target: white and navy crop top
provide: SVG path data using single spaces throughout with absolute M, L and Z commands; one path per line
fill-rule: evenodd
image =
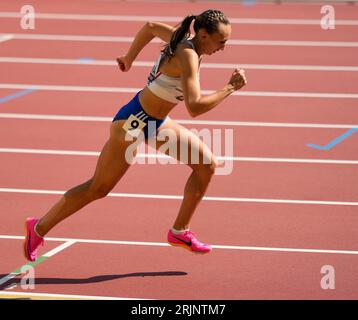
M 155 95 L 167 101 L 174 103 L 178 103 L 184 100 L 180 77 L 174 77 L 168 76 L 160 72 L 159 68 L 163 58 L 164 58 L 164 54 L 162 53 L 153 67 L 149 75 L 148 79 L 147 86 L 151 91 Z M 180 43 L 187 43 L 195 50 L 194 45 L 191 40 L 185 40 Z

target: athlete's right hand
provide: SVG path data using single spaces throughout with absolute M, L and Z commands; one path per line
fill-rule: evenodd
M 245 71 L 242 69 L 235 69 L 233 73 L 229 82 L 234 88 L 234 90 L 238 90 L 240 89 L 247 84 L 247 80 L 245 75 Z
M 127 56 L 121 56 L 116 58 L 118 64 L 121 71 L 126 72 L 131 68 L 132 62 Z

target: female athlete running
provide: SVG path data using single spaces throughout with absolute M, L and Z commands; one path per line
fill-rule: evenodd
M 147 86 L 142 90 L 127 104 L 120 109 L 114 118 L 110 128 L 110 135 L 100 154 L 93 177 L 87 181 L 67 191 L 61 198 L 41 219 L 31 218 L 26 219 L 26 236 L 24 244 L 24 254 L 29 261 L 36 261 L 38 246 L 44 243 L 44 236 L 57 224 L 93 201 L 105 197 L 114 187 L 130 166 L 131 162 L 126 155 L 126 150 L 133 143 L 125 135 L 140 131 L 144 133 L 146 143 L 153 134 L 159 135 L 164 129 L 176 133 L 178 150 L 194 150 L 198 152 L 200 161 L 191 161 L 190 155 L 187 163 L 192 170 L 184 189 L 184 196 L 179 212 L 172 228 L 168 231 L 167 240 L 171 245 L 184 247 L 195 253 L 207 253 L 212 250 L 211 246 L 200 242 L 188 228 L 194 212 L 205 192 L 217 166 L 217 160 L 207 146 L 194 134 L 168 117 L 169 113 L 180 101 L 184 101 L 189 114 L 194 117 L 207 112 L 215 107 L 228 96 L 246 84 L 246 78 L 243 70 L 235 69 L 226 85 L 212 94 L 202 96 L 200 92 L 199 69 L 203 55 L 210 55 L 225 48 L 225 45 L 231 34 L 231 25 L 223 13 L 217 10 L 208 10 L 198 15 L 191 15 L 186 17 L 179 26 L 173 27 L 157 22 L 147 22 L 136 35 L 126 55 L 117 58 L 118 65 L 123 72 L 129 71 L 133 62 L 141 51 L 154 37 L 158 37 L 167 43 L 149 76 Z M 190 38 L 190 26 L 194 20 L 194 37 Z M 166 142 L 157 140 L 155 148 L 159 149 Z M 182 135 L 190 138 L 181 141 Z M 180 161 L 180 151 L 176 157 Z

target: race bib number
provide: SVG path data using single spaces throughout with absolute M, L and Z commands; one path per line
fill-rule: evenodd
M 146 125 L 146 123 L 141 120 L 134 115 L 130 115 L 130 116 L 124 124 L 123 127 L 123 129 L 127 132 L 133 137 L 138 137 L 141 131 Z

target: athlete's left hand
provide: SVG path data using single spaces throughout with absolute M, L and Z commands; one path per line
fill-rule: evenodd
M 235 90 L 239 90 L 240 89 L 247 84 L 247 80 L 246 78 L 245 71 L 242 69 L 238 69 L 238 68 L 234 70 L 234 71 L 229 82 L 234 88 Z

